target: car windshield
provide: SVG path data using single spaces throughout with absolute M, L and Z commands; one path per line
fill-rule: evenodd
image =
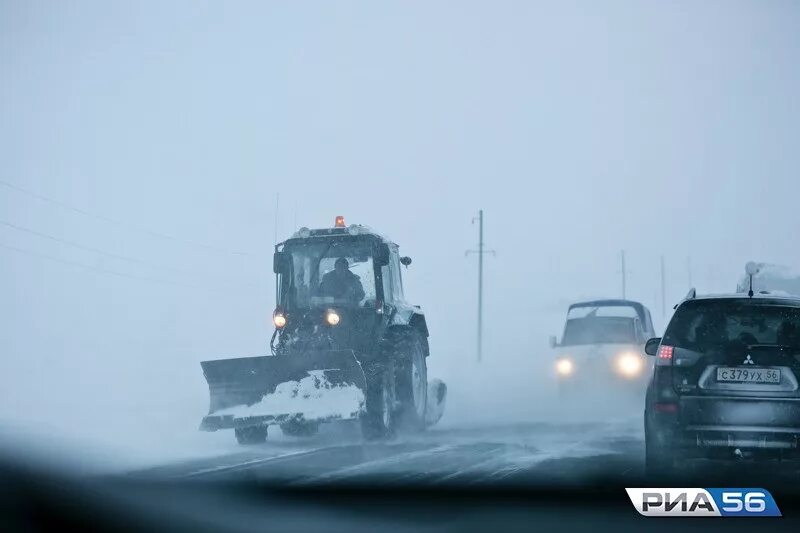
M 562 342 L 563 345 L 602 344 L 617 343 L 636 343 L 635 323 L 633 319 L 624 317 L 591 316 L 583 318 L 567 319 Z
M 292 256 L 292 269 L 285 288 L 284 306 L 289 309 L 314 307 L 330 305 L 345 306 L 361 306 L 375 301 L 375 280 L 372 255 L 373 249 L 370 243 L 336 239 L 321 239 L 313 242 L 292 243 L 285 246 L 284 251 Z
M 800 282 L 800 0 L 434 0 L 148 0 L 0 0 L 0 525 L 3 511 L 3 465 L 24 465 L 2 454 L 3 436 L 20 437 L 13 449 L 62 461 L 83 470 L 178 484 L 207 480 L 255 480 L 283 488 L 432 484 L 431 505 L 446 504 L 438 488 L 481 488 L 532 487 L 547 500 L 549 522 L 531 521 L 530 528 L 576 530 L 560 520 L 566 496 L 556 486 L 620 480 L 630 487 L 662 487 L 661 479 L 645 479 L 647 442 L 667 449 L 728 442 L 726 420 L 694 420 L 681 402 L 660 405 L 657 418 L 675 416 L 704 429 L 703 439 L 646 439 L 642 413 L 671 398 L 649 389 L 656 371 L 671 374 L 676 395 L 692 354 L 676 348 L 675 364 L 656 342 L 692 286 L 701 299 L 745 299 L 753 281 L 754 300 L 788 303 Z M 703 347 L 726 341 L 797 345 L 795 309 L 728 303 L 716 310 L 682 305 L 666 338 L 676 346 Z M 800 351 L 752 349 L 759 365 L 783 366 L 777 386 L 787 395 L 786 417 L 773 424 L 788 442 L 747 434 L 744 444 L 800 457 Z M 380 507 L 407 514 L 393 526 L 421 531 L 449 526 L 397 506 L 367 506 L 352 515 L 332 501 L 307 515 L 326 522 L 311 530 L 345 530 L 336 517 L 357 517 L 364 529 L 384 531 L 370 519 Z M 504 529 L 506 515 L 485 517 L 460 504 L 475 529 Z M 36 490 L 21 490 L 8 509 L 38 510 Z M 251 524 L 246 512 L 234 520 L 195 525 L 195 531 Z M 262 529 L 301 530 L 277 512 Z M 163 502 L 192 520 L 195 510 L 164 496 Z M 70 512 L 95 499 L 58 500 Z M 628 503 L 621 487 L 596 492 Z M 686 380 L 701 395 L 700 368 Z M 106 510 L 139 507 L 121 497 Z M 201 511 L 216 512 L 215 497 Z
M 800 308 L 792 306 L 768 305 L 748 300 L 698 300 L 685 303 L 679 308 L 665 333 L 663 342 L 669 345 L 701 352 L 728 347 L 735 344 L 747 346 L 760 345 L 780 346 L 800 350 Z

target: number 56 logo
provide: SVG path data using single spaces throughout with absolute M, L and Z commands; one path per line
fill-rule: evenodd
M 720 512 L 722 516 L 750 516 L 754 515 L 767 516 L 782 516 L 770 493 L 764 489 L 745 488 L 739 489 L 731 489 L 709 488 L 708 491 L 719 504 Z
M 644 516 L 782 516 L 772 496 L 766 489 L 754 488 L 627 488 L 626 490 L 637 511 Z

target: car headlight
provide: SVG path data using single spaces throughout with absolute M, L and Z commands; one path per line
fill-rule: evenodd
M 340 316 L 337 312 L 333 310 L 326 311 L 325 320 L 329 326 L 336 326 L 340 321 Z
M 566 376 L 572 374 L 574 370 L 574 366 L 573 362 L 569 359 L 565 358 L 560 358 L 556 363 L 556 370 L 558 374 L 562 376 Z
M 643 369 L 643 363 L 642 359 L 639 355 L 632 353 L 623 353 L 616 359 L 616 368 L 619 373 L 626 377 L 634 377 L 640 375 Z

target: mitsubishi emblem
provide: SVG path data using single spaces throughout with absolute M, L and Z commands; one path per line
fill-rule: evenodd
M 748 354 L 742 364 L 746 364 L 753 365 L 755 364 L 753 360 L 752 359 L 750 354 Z

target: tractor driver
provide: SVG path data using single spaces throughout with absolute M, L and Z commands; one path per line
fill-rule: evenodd
M 325 296 L 332 297 L 338 300 L 345 300 L 358 304 L 365 296 L 365 292 L 358 276 L 350 271 L 348 260 L 343 257 L 339 257 L 335 262 L 335 266 L 334 270 L 329 272 L 324 275 L 320 284 L 319 290 L 320 296 Z

